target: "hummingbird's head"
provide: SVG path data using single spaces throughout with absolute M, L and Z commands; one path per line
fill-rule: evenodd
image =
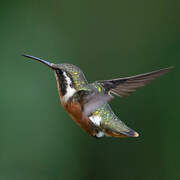
M 83 72 L 77 66 L 70 64 L 57 64 L 51 63 L 42 59 L 33 56 L 27 55 L 22 55 L 25 57 L 30 58 L 48 66 L 48 67 L 54 71 L 57 83 L 58 91 L 60 96 L 63 101 L 68 101 L 68 99 L 74 95 L 74 94 L 82 84 L 88 83 L 84 76 Z

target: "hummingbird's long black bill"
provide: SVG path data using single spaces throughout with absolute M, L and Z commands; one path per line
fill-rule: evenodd
M 43 64 L 44 64 L 53 69 L 54 68 L 54 64 L 44 60 L 40 58 L 38 58 L 34 56 L 23 54 L 22 56 L 32 59 L 38 61 Z

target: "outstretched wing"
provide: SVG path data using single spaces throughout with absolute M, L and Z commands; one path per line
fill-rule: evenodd
M 101 86 L 103 86 L 106 91 L 106 92 L 114 94 L 121 97 L 127 96 L 129 95 L 137 89 L 144 86 L 149 83 L 156 78 L 157 78 L 168 72 L 169 70 L 173 68 L 174 67 L 170 67 L 166 68 L 151 72 L 134 76 L 122 78 L 109 80 L 96 81 L 98 84 L 99 82 Z

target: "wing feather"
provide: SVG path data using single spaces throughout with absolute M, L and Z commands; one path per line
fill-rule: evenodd
M 153 80 L 163 75 L 169 71 L 169 70 L 173 68 L 174 67 L 170 67 L 166 68 L 151 72 L 138 75 L 129 77 L 115 79 L 109 80 L 95 81 L 101 84 L 105 89 L 106 91 L 121 97 L 128 96 L 137 89 L 144 86 L 149 83 Z

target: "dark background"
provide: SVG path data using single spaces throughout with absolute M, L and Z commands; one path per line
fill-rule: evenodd
M 28 1 L 19 0 L 15 1 L 1 1 L 0 14 L 0 112 L 0 180 L 58 180 L 62 179 L 85 180 L 97 180 L 101 179 L 106 180 L 116 179 L 133 180 L 175 180 L 180 178 L 180 153 L 179 130 L 180 126 L 179 111 L 179 96 L 180 88 L 179 79 L 180 73 L 179 69 L 180 61 L 180 15 L 179 10 L 180 4 L 178 0 L 153 0 L 149 1 L 137 0 L 108 1 L 80 0 L 34 0 Z M 41 57 L 55 63 L 71 63 L 81 67 L 90 82 L 99 79 L 107 79 L 138 74 L 174 65 L 175 69 L 146 87 L 139 90 L 129 98 L 116 98 L 111 104 L 116 114 L 128 125 L 140 133 L 140 138 L 128 138 L 124 139 L 106 138 L 100 140 L 90 137 L 75 124 L 60 105 L 54 75 L 47 67 L 21 57 L 23 53 Z

